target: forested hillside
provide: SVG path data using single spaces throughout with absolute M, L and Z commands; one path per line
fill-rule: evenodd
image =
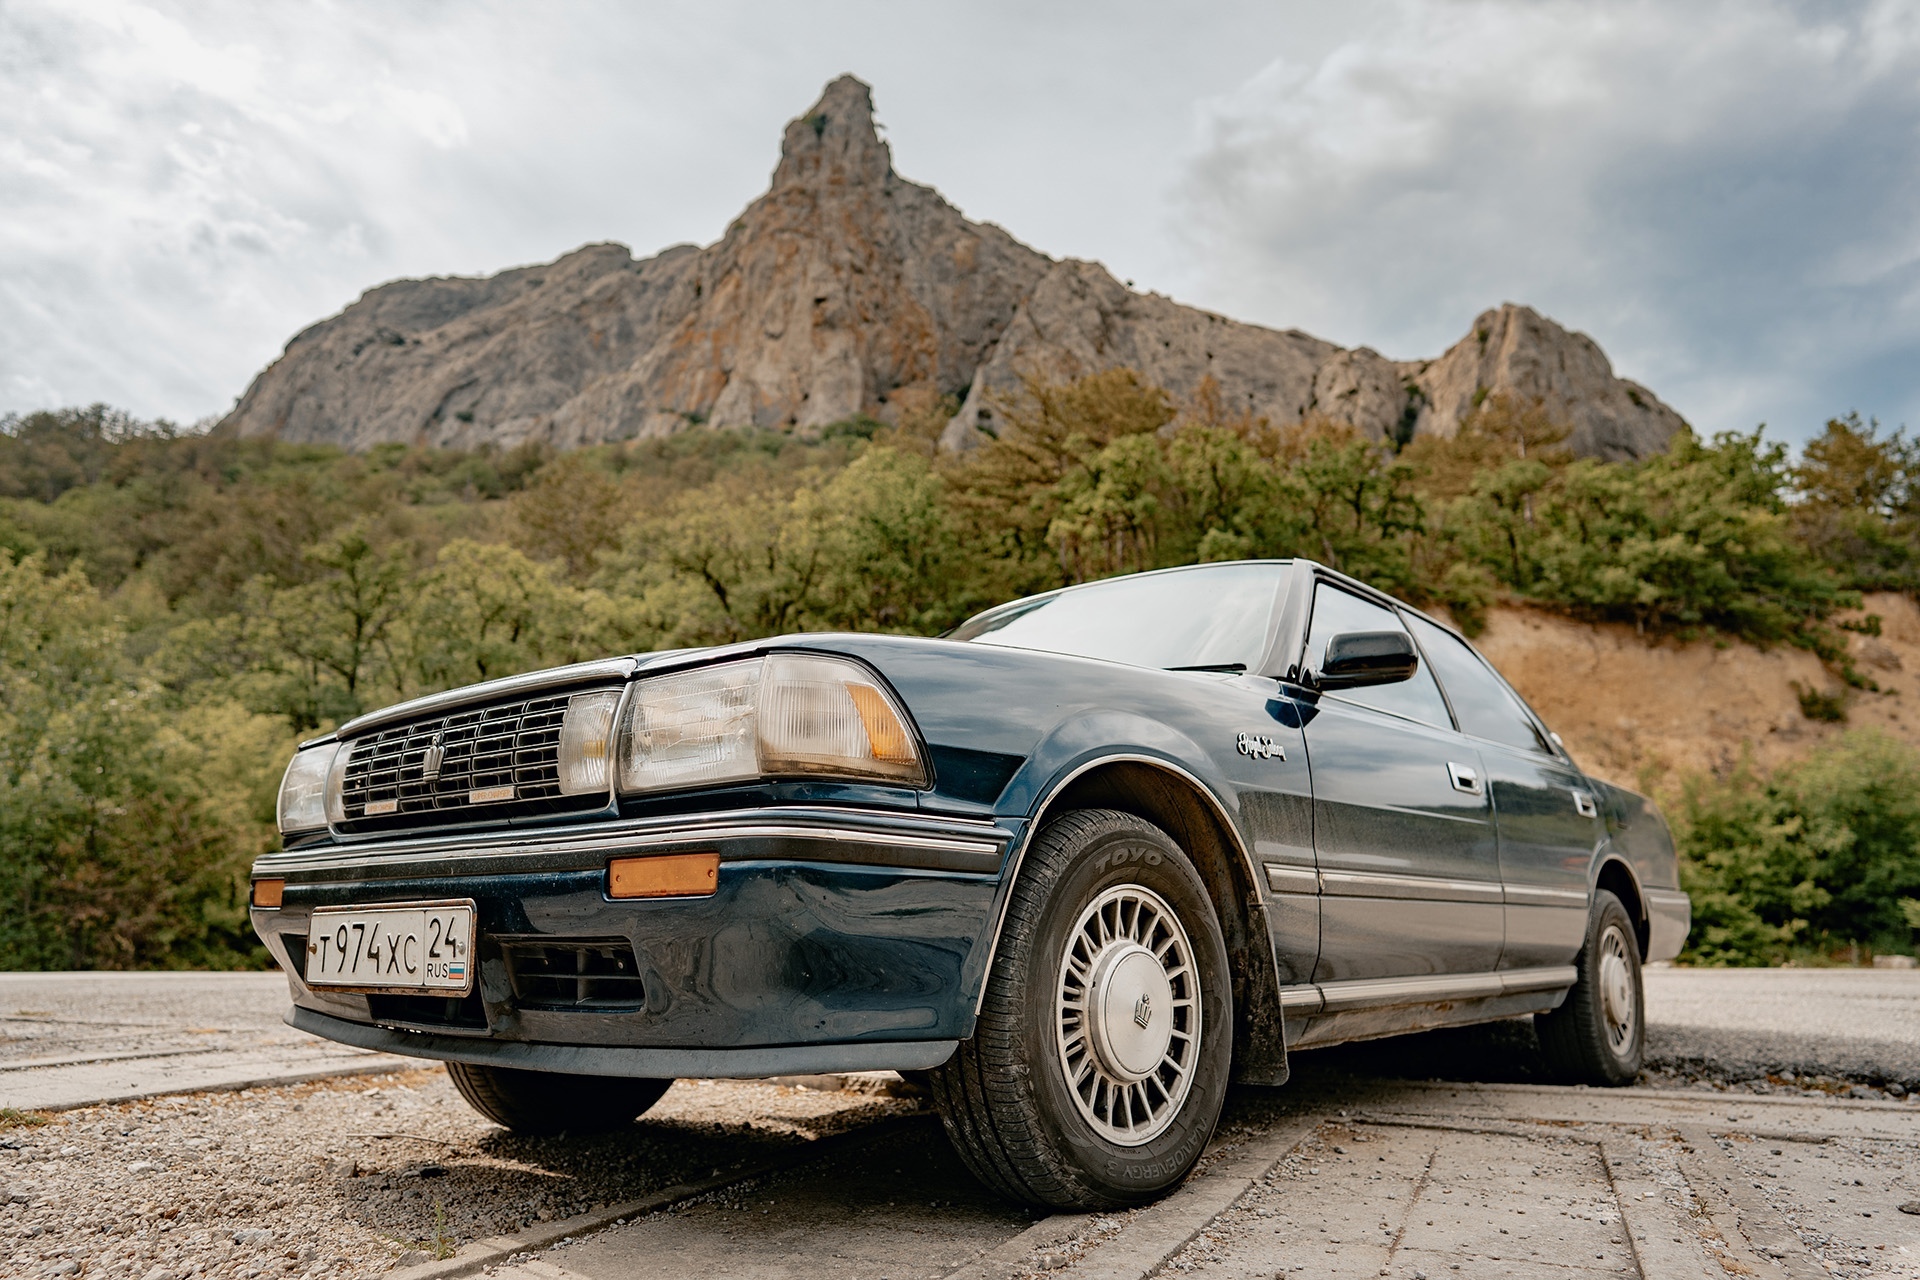
M 1821 658 L 1830 677 L 1801 700 L 1808 716 L 1840 717 L 1874 682 L 1851 662 L 1838 622 L 1865 591 L 1920 587 L 1920 450 L 1855 419 L 1832 422 L 1797 465 L 1760 433 L 1676 438 L 1669 452 L 1633 463 L 1576 459 L 1540 407 L 1487 396 L 1453 439 L 1423 435 L 1397 452 L 1327 420 L 1281 427 L 1227 410 L 1209 383 L 1183 404 L 1124 369 L 1062 384 L 1031 383 L 1001 406 L 993 439 L 961 455 L 935 448 L 954 403 L 907 405 L 894 426 L 854 417 L 809 433 L 705 430 L 554 455 L 538 447 L 460 452 L 386 445 L 355 456 L 325 447 L 182 433 L 95 407 L 0 421 L 0 967 L 254 964 L 243 908 L 246 865 L 273 844 L 272 795 L 292 743 L 367 708 L 458 684 L 597 655 L 827 628 L 936 633 L 995 600 L 1076 581 L 1195 560 L 1305 554 L 1449 613 L 1471 632 L 1497 600 L 1523 600 L 1574 618 L 1630 623 L 1643 638 L 1707 636 L 1798 648 Z M 1840 812 L 1817 762 L 1792 775 L 1649 779 L 1674 803 L 1714 939 L 1702 954 L 1734 960 L 1911 946 L 1902 900 L 1920 899 L 1920 806 L 1874 792 Z M 1849 737 L 1828 748 L 1887 777 L 1920 779 L 1909 749 L 1885 739 Z

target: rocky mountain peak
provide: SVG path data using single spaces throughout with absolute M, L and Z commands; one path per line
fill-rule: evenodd
M 892 175 L 891 150 L 878 136 L 870 86 L 848 73 L 829 83 L 814 106 L 788 124 L 782 141 L 781 158 L 773 176 L 772 191 L 799 185 L 878 184 Z
M 1481 316 L 1467 337 L 1436 359 L 1394 362 L 1365 347 L 1346 349 L 1304 333 L 1246 324 L 1124 286 L 1097 262 L 1050 259 L 993 225 L 970 222 L 931 188 L 899 178 L 875 126 L 870 86 L 847 74 L 787 126 L 771 185 L 708 247 L 677 246 L 637 262 L 622 245 L 589 245 L 551 262 L 490 277 L 392 281 L 296 336 L 219 427 L 226 432 L 363 449 L 391 441 L 460 448 L 538 440 L 563 448 L 709 426 L 807 431 L 860 414 L 889 419 L 908 405 L 959 404 L 943 441 L 962 449 L 996 427 L 996 409 L 1030 377 L 1069 378 L 1124 364 L 1185 402 L 1210 381 L 1222 404 L 1285 425 L 1312 415 L 1348 422 L 1383 441 L 1450 432 L 1491 393 L 1512 393 L 1571 423 L 1575 450 L 1608 458 L 1645 456 L 1685 425 L 1648 390 L 1617 378 L 1593 341 L 1513 303 Z

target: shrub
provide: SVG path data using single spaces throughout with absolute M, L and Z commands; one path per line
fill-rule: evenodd
M 1882 952 L 1910 950 L 1912 926 L 1900 903 L 1920 895 L 1920 752 L 1876 730 L 1857 730 L 1829 740 L 1806 758 L 1762 779 L 1745 763 L 1726 778 L 1697 778 L 1685 786 L 1673 811 L 1684 886 L 1693 897 L 1695 922 L 1689 956 L 1706 963 L 1773 964 L 1797 954 L 1824 955 L 1855 944 Z

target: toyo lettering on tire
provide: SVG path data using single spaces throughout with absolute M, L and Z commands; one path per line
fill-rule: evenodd
M 1179 1183 L 1197 1161 L 1220 1115 L 1230 1070 L 1232 1011 L 1226 952 L 1214 906 L 1188 857 L 1163 830 L 1132 814 L 1083 809 L 1057 817 L 1035 837 L 1014 888 L 976 1032 L 929 1080 L 949 1135 L 964 1161 L 983 1182 L 1008 1197 L 1049 1208 L 1087 1211 L 1118 1208 L 1151 1200 Z

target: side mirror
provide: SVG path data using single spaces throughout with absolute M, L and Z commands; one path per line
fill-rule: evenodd
M 1375 686 L 1405 681 L 1414 675 L 1418 667 L 1418 658 L 1409 635 L 1399 631 L 1350 632 L 1335 636 L 1328 643 L 1317 683 L 1322 691 Z

